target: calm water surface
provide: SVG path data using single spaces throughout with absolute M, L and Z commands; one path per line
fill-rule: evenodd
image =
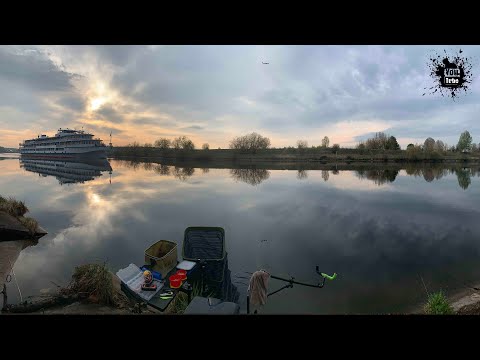
M 269 297 L 265 313 L 390 313 L 406 311 L 426 298 L 422 278 L 429 291 L 444 290 L 449 294 L 462 288 L 462 282 L 480 283 L 480 185 L 478 168 L 453 171 L 435 168 L 410 168 L 401 170 L 337 171 L 308 170 L 304 171 L 188 168 L 111 160 L 107 165 L 70 164 L 66 166 L 40 161 L 27 163 L 11 156 L 0 161 L 0 194 L 25 201 L 31 214 L 49 233 L 35 245 L 24 248 L 13 266 L 23 297 L 51 291 L 53 282 L 60 285 L 68 284 L 74 266 L 90 262 L 107 261 L 110 268 L 115 271 L 132 263 L 143 264 L 145 249 L 154 242 L 165 239 L 177 242 L 181 250 L 184 228 L 191 226 L 220 226 L 224 228 L 232 280 L 240 293 L 240 304 L 245 310 L 246 282 L 244 272 L 264 268 L 278 276 L 293 276 L 300 281 L 317 282 L 316 265 L 324 272 L 340 275 L 321 290 L 296 286 Z M 19 301 L 14 281 L 8 284 L 9 301 Z M 271 279 L 270 291 L 285 284 Z

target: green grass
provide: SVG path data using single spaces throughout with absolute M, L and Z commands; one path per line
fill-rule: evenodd
M 442 291 L 438 291 L 440 292 L 433 293 L 429 295 L 426 303 L 424 309 L 426 314 L 431 315 L 451 315 L 455 313 L 452 307 L 448 302 L 446 297 Z

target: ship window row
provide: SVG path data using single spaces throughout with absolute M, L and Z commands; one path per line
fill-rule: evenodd
M 36 142 L 36 143 L 40 142 L 44 142 L 53 140 L 57 140 L 56 139 L 50 138 L 38 138 L 34 139 L 27 140 L 24 142 Z M 68 137 L 67 141 L 71 139 L 71 140 L 88 139 L 93 137 L 93 135 L 86 135 L 84 136 L 74 136 L 76 137 L 68 136 Z
M 75 144 L 94 144 L 98 142 L 91 140 L 93 141 L 76 141 L 60 142 L 56 142 L 44 144 L 42 144 L 42 146 L 47 145 L 63 145 L 63 146 Z M 26 144 L 25 147 L 31 147 L 38 146 L 38 144 Z
M 26 149 L 26 151 L 36 151 L 40 152 L 45 151 L 62 151 L 65 149 L 63 148 L 38 148 L 36 149 Z

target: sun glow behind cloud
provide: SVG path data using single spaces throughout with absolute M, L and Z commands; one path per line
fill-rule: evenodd
M 90 109 L 93 111 L 95 111 L 99 109 L 102 105 L 106 103 L 107 99 L 103 97 L 99 97 L 97 98 L 91 99 L 90 104 Z

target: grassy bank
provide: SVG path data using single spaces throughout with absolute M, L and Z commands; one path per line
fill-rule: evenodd
M 140 147 L 115 147 L 109 150 L 108 156 L 119 159 L 140 159 L 145 160 L 152 159 L 187 162 L 236 163 L 245 163 L 306 162 L 333 163 L 394 163 L 417 162 L 464 163 L 480 163 L 480 153 L 476 152 L 472 153 L 450 152 L 437 152 L 398 150 L 366 150 L 342 148 L 336 150 L 331 148 L 299 149 L 292 148 L 278 149 L 266 149 L 254 151 L 242 151 L 231 149 L 187 150 L 165 149 L 138 146 Z
M 32 236 L 35 235 L 38 229 L 38 223 L 35 219 L 23 216 L 29 211 L 24 202 L 16 200 L 12 198 L 5 198 L 0 195 L 0 211 L 4 212 L 12 216 L 18 220 L 28 231 Z

